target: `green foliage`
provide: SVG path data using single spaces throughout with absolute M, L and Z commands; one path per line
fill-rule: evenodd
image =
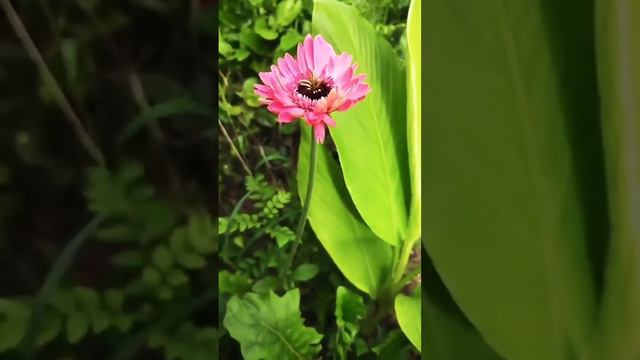
M 406 119 L 406 105 L 405 70 L 401 61 L 390 45 L 377 34 L 370 23 L 359 15 L 355 9 L 336 1 L 315 1 L 313 24 L 313 29 L 324 36 L 339 52 L 347 51 L 358 64 L 358 70 L 368 75 L 367 81 L 372 90 L 366 98 L 347 112 L 337 112 L 331 115 L 340 125 L 330 130 L 339 154 L 343 177 L 352 200 L 368 227 L 379 237 L 393 246 L 402 246 L 407 230 L 407 208 L 409 172 L 406 143 L 406 126 L 398 126 L 400 119 Z
M 166 360 L 204 360 L 211 359 L 212 354 L 218 354 L 218 332 L 216 328 L 210 327 L 198 327 L 191 323 L 185 322 L 178 327 L 175 331 L 169 333 L 152 336 L 149 340 L 149 344 L 151 348 L 162 348 Z
M 604 320 L 599 331 L 602 335 L 602 349 L 595 349 L 596 356 L 612 358 L 636 358 L 640 356 L 640 332 L 639 309 L 637 305 L 640 301 L 640 272 L 636 266 L 640 261 L 640 227 L 638 222 L 640 216 L 640 122 L 640 45 L 638 35 L 640 31 L 640 2 L 632 2 L 596 0 L 596 24 L 593 32 L 596 36 L 597 74 L 601 104 L 601 123 L 607 184 L 608 204 L 608 215 L 611 231 L 601 315 Z
M 548 6 L 524 0 L 484 4 L 461 1 L 438 0 L 426 2 L 425 61 L 425 111 L 424 150 L 425 177 L 424 188 L 425 226 L 429 232 L 426 248 L 453 297 L 487 341 L 501 355 L 510 359 L 563 359 L 582 356 L 594 338 L 592 328 L 597 315 L 593 260 L 587 249 L 605 237 L 607 227 L 598 229 L 606 207 L 599 204 L 597 157 L 590 149 L 601 149 L 598 135 L 596 89 L 589 79 L 593 77 L 593 46 L 584 36 L 595 32 L 589 26 L 592 8 L 576 1 L 573 5 L 550 2 Z M 520 336 L 515 329 L 527 328 L 527 336 Z M 564 16 L 569 14 L 575 22 L 565 23 Z M 502 309 L 498 318 L 491 309 Z
M 3 298 L 0 301 L 0 351 L 4 351 L 10 348 L 17 346 L 22 340 L 25 334 L 26 330 L 29 313 L 29 309 L 25 304 L 15 300 Z
M 37 346 L 42 346 L 62 336 L 70 345 L 80 341 L 91 333 L 98 334 L 112 328 L 122 332 L 127 332 L 137 319 L 134 314 L 125 313 L 123 309 L 124 295 L 121 290 L 111 289 L 100 291 L 85 287 L 74 287 L 63 289 L 57 289 L 42 311 L 37 323 L 35 337 Z M 0 351 L 4 351 L 18 346 L 25 339 L 27 326 L 31 312 L 31 299 L 15 300 L 2 298 L 0 302 L 0 316 L 3 320 L 0 324 Z
M 119 170 L 112 174 L 101 168 L 93 169 L 90 173 L 90 183 L 87 191 L 90 207 L 109 218 L 109 224 L 99 228 L 96 234 L 102 241 L 122 243 L 121 249 L 111 260 L 115 266 L 125 267 L 140 273 L 139 277 L 132 278 L 127 286 L 127 292 L 132 293 L 154 292 L 159 299 L 167 301 L 173 298 L 175 292 L 184 290 L 189 281 L 188 275 L 190 271 L 201 269 L 207 265 L 207 259 L 217 251 L 217 235 L 212 219 L 201 213 L 194 213 L 186 217 L 186 223 L 179 225 L 180 215 L 165 201 L 153 196 L 155 190 L 143 181 L 141 167 L 135 163 L 127 163 Z
M 319 147 L 318 152 L 318 160 L 315 187 L 310 206 L 309 221 L 317 237 L 345 277 L 359 289 L 374 297 L 378 295 L 391 273 L 392 260 L 392 248 L 378 237 L 365 225 L 351 201 L 337 164 L 324 147 Z M 306 190 L 302 184 L 306 184 L 309 163 L 307 154 L 310 150 L 311 132 L 307 126 L 303 126 L 298 167 L 298 182 L 301 199 L 304 195 Z
M 218 235 L 228 238 L 237 234 L 245 233 L 249 231 L 253 231 L 258 234 L 266 234 L 277 242 L 278 246 L 282 247 L 295 238 L 293 231 L 288 227 L 278 223 L 278 217 L 287 204 L 291 202 L 291 193 L 281 190 L 277 190 L 268 184 L 262 174 L 260 174 L 254 177 L 249 175 L 246 179 L 247 198 L 252 200 L 252 205 L 254 209 L 253 213 L 236 212 L 227 217 L 219 218 Z
M 421 236 L 422 208 L 421 195 L 422 191 L 421 168 L 422 106 L 422 84 L 421 80 L 422 76 L 421 41 L 422 26 L 421 22 L 422 18 L 421 9 L 422 0 L 412 0 L 407 18 L 407 47 L 406 51 L 407 79 L 407 138 L 408 162 L 410 173 L 410 203 L 407 234 L 406 236 L 409 241 L 415 241 Z
M 299 309 L 300 303 L 300 295 L 298 289 L 293 289 L 280 298 L 272 292 L 265 294 L 257 294 L 249 293 L 242 297 L 232 297 L 227 304 L 227 312 L 223 323 L 233 338 L 240 342 L 244 359 L 248 360 L 305 359 L 312 359 L 320 350 L 319 342 L 323 337 L 312 328 L 305 326 Z
M 408 296 L 400 293 L 394 300 L 396 316 L 400 327 L 403 332 L 415 347 L 421 352 L 421 343 L 422 339 L 421 334 L 421 312 L 421 289 L 419 286 L 412 295 Z
M 360 326 L 360 322 L 365 315 L 367 310 L 361 297 L 344 287 L 338 286 L 336 293 L 336 303 L 335 312 L 336 322 L 338 329 L 336 342 L 338 353 L 341 359 L 345 360 L 351 348 L 356 341 Z
M 344 183 L 339 178 L 339 164 L 332 159 L 335 154 L 325 148 L 324 158 L 333 172 L 317 186 L 342 185 L 335 194 L 314 196 L 310 220 L 323 247 L 317 242 L 308 226 L 290 272 L 279 278 L 281 268 L 286 262 L 295 234 L 292 226 L 298 218 L 299 197 L 306 190 L 297 188 L 298 184 L 306 182 L 304 171 L 293 169 L 292 155 L 298 152 L 296 137 L 297 126 L 276 126 L 274 116 L 260 105 L 252 87 L 258 82 L 256 74 L 261 71 L 267 71 L 272 63 L 286 52 L 295 53 L 295 47 L 311 29 L 312 0 L 250 0 L 243 2 L 220 2 L 219 49 L 220 80 L 219 85 L 219 136 L 221 163 L 218 190 L 221 201 L 218 233 L 221 240 L 220 256 L 224 268 L 218 275 L 220 297 L 220 312 L 228 317 L 231 305 L 236 306 L 244 296 L 268 299 L 275 292 L 294 288 L 310 300 L 297 305 L 305 314 L 313 312 L 314 328 L 324 335 L 325 342 L 316 357 L 329 358 L 338 356 L 338 330 L 332 320 L 333 302 L 337 287 L 349 281 L 374 297 L 381 292 L 392 265 L 392 249 L 368 229 L 351 201 Z M 374 29 L 393 44 L 395 53 L 400 54 L 401 38 L 405 25 L 408 2 L 372 1 L 356 5 L 363 16 L 375 22 Z M 353 354 L 374 356 L 363 338 L 356 336 L 358 325 L 346 325 L 353 337 L 348 345 Z M 240 358 L 240 352 L 232 330 L 230 336 L 223 334 L 221 338 L 221 357 Z M 254 326 L 244 329 L 246 338 L 259 336 L 260 330 Z M 381 342 L 386 333 L 382 331 L 379 335 L 365 337 L 371 345 Z M 301 148 L 297 161 L 303 167 L 308 158 Z M 362 307 L 373 307 L 375 303 L 362 301 Z M 245 358 L 245 345 L 240 341 Z M 303 137 L 302 146 L 309 145 Z M 334 264 L 325 251 L 333 258 Z

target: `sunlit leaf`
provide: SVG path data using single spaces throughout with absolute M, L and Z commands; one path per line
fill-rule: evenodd
M 250 293 L 242 297 L 235 296 L 231 298 L 227 304 L 227 310 L 223 325 L 229 330 L 229 334 L 240 343 L 243 358 L 247 360 L 273 359 L 290 360 L 300 360 L 313 359 L 320 349 L 319 343 L 322 337 L 315 329 L 304 326 L 304 321 L 299 310 L 300 302 L 299 289 L 293 289 L 280 298 L 272 292 L 263 295 Z
M 421 74 L 421 6 L 422 0 L 413 0 L 410 5 L 406 31 L 407 45 L 406 59 L 407 57 L 407 139 L 411 189 L 410 208 L 407 233 L 407 240 L 412 242 L 421 236 L 422 207 L 421 202 L 421 127 L 422 121 Z
M 411 296 L 400 294 L 397 296 L 394 303 L 397 320 L 400 327 L 403 332 L 415 347 L 420 351 L 421 349 L 421 291 L 418 287 Z
M 372 25 L 362 18 L 354 8 L 343 3 L 331 0 L 319 0 L 315 2 L 312 26 L 315 33 L 321 34 L 337 51 L 350 53 L 358 67 L 358 71 L 367 74 L 367 81 L 372 91 L 364 100 L 346 112 L 336 112 L 332 114 L 338 125 L 330 131 L 337 147 L 344 178 L 351 197 L 362 218 L 375 234 L 390 244 L 399 246 L 405 238 L 407 219 L 407 205 L 409 185 L 409 171 L 407 162 L 406 111 L 406 100 L 405 73 L 403 65 L 391 46 L 377 34 Z
M 335 263 L 348 280 L 361 290 L 375 297 L 391 271 L 392 253 L 391 247 L 375 235 L 364 223 L 358 215 L 351 201 L 341 176 L 339 167 L 324 147 L 319 145 L 317 170 L 314 189 L 309 210 L 309 221 L 316 235 Z M 305 124 L 301 124 L 302 133 L 298 159 L 298 187 L 301 198 L 305 197 L 308 175 L 311 134 L 310 127 Z

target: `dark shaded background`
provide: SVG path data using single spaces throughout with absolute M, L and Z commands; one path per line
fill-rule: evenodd
M 58 335 L 38 349 L 39 357 L 45 359 L 101 359 L 125 350 L 141 359 L 166 358 L 171 351 L 183 352 L 183 358 L 201 359 L 199 351 L 212 352 L 210 339 L 217 323 L 217 306 L 210 292 L 216 289 L 214 255 L 203 256 L 207 263 L 185 270 L 189 282 L 175 289 L 171 299 L 162 299 L 149 289 L 137 293 L 128 285 L 140 276 L 140 265 L 114 266 L 114 257 L 125 249 L 135 249 L 147 263 L 157 244 L 168 243 L 173 231 L 195 215 L 213 220 L 218 196 L 214 192 L 217 164 L 215 113 L 216 51 L 216 14 L 214 1 L 147 0 L 93 1 L 3 0 L 0 25 L 0 359 L 18 358 L 24 352 L 13 345 L 3 350 L 3 338 L 21 330 L 2 301 L 16 302 L 28 310 L 64 246 L 96 215 L 104 215 L 103 228 L 119 220 L 132 228 L 154 225 L 160 229 L 151 240 L 134 238 L 115 242 L 89 236 L 71 261 L 71 266 L 60 283 L 60 290 L 81 286 L 101 291 L 111 287 L 125 292 L 124 308 L 134 316 L 151 308 L 149 317 L 139 316 L 127 331 L 109 328 L 96 334 L 89 332 L 71 345 L 68 336 L 68 316 L 63 316 Z M 87 175 L 100 165 L 86 149 L 63 112 L 51 86 L 43 81 L 34 62 L 7 19 L 7 3 L 12 5 L 87 133 L 100 150 L 109 174 L 118 174 L 123 169 L 132 169 L 138 183 L 153 187 L 154 191 L 143 201 L 128 193 L 119 197 L 116 190 L 100 190 L 107 200 L 124 200 L 127 215 L 117 216 L 97 208 L 89 193 L 99 185 Z M 202 303 L 155 333 L 177 339 L 180 326 L 195 326 L 196 332 L 182 331 L 193 344 L 175 340 L 152 351 L 147 331 L 195 299 L 203 299 Z M 174 221 L 163 230 L 146 215 L 160 208 L 165 209 Z M 208 229 L 202 233 L 208 243 L 216 242 L 214 233 Z

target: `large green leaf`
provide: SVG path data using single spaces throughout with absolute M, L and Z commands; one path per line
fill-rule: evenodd
M 426 347 L 422 353 L 423 359 L 429 360 L 471 359 L 476 360 L 502 360 L 502 358 L 498 355 L 485 343 L 480 335 L 458 310 L 457 312 L 443 306 L 439 303 L 430 295 L 423 290 L 423 323 L 424 323 L 422 336 Z
M 352 282 L 357 288 L 373 296 L 377 295 L 379 290 L 391 272 L 392 254 L 391 246 L 380 239 L 366 226 L 357 213 L 350 199 L 338 166 L 329 153 L 323 146 L 318 146 L 318 160 L 314 191 L 312 195 L 309 213 L 309 221 L 316 235 L 333 260 L 348 280 Z M 311 134 L 310 127 L 302 123 L 301 130 L 301 140 L 299 152 L 298 175 L 298 186 L 301 199 L 305 197 L 308 175 Z
M 603 353 L 600 358 L 615 359 L 635 359 L 640 357 L 640 1 L 598 0 L 596 8 L 597 24 L 596 31 L 598 70 L 602 109 L 602 121 L 609 203 L 609 220 L 612 228 L 603 302 L 603 322 L 602 333 L 605 338 Z
M 409 9 L 406 34 L 407 40 L 407 116 L 407 136 L 409 167 L 411 178 L 411 196 L 407 235 L 407 240 L 414 241 L 421 236 L 421 166 L 421 129 L 422 117 L 421 106 L 422 102 L 421 93 L 421 8 L 422 0 L 412 0 Z
M 312 328 L 304 326 L 299 308 L 300 304 L 300 294 L 298 289 L 293 289 L 280 298 L 272 292 L 265 294 L 249 293 L 242 297 L 235 296 L 231 298 L 227 304 L 227 311 L 224 321 L 224 326 L 229 330 L 229 334 L 241 344 L 241 350 L 245 360 L 310 360 L 319 352 L 322 336 Z
M 397 320 L 402 331 L 416 348 L 421 352 L 421 289 L 417 288 L 411 296 L 400 294 L 395 299 L 394 304 Z
M 348 52 L 359 66 L 358 71 L 368 74 L 367 80 L 372 90 L 362 103 L 357 104 L 347 112 L 337 112 L 332 114 L 338 126 L 330 131 L 337 148 L 346 184 L 355 205 L 365 222 L 376 235 L 393 245 L 399 245 L 405 238 L 407 219 L 407 207 L 409 176 L 406 141 L 406 103 L 405 72 L 402 63 L 389 44 L 378 36 L 372 25 L 362 18 L 353 7 L 333 0 L 317 0 L 314 7 L 312 27 L 315 32 L 322 35 L 333 45 L 337 52 Z
M 490 344 L 505 358 L 523 360 L 561 360 L 582 357 L 588 344 L 594 309 L 594 291 L 588 251 L 588 227 L 583 202 L 582 163 L 575 138 L 577 125 L 591 135 L 595 114 L 576 110 L 576 103 L 592 110 L 593 99 L 589 79 L 593 77 L 592 60 L 584 34 L 590 33 L 588 3 L 517 0 L 472 1 L 460 0 L 431 0 L 426 3 L 426 87 L 424 144 L 426 247 L 445 283 L 462 310 Z M 571 83 L 575 78 L 586 83 L 585 90 L 576 90 Z M 567 13 L 561 20 L 553 14 Z
M 422 341 L 425 346 L 422 352 L 423 359 L 430 360 L 470 359 L 477 360 L 501 360 L 502 358 L 484 341 L 482 337 L 460 310 L 443 283 L 441 278 L 434 268 L 431 260 L 424 254 L 423 259 L 423 277 L 427 279 L 426 284 L 422 286 Z

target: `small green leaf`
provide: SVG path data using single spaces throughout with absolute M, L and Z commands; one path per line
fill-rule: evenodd
M 269 27 L 267 23 L 265 18 L 261 17 L 256 20 L 254 28 L 255 32 L 263 38 L 267 40 L 273 40 L 277 38 L 278 36 L 278 32 L 270 28 Z
M 219 273 L 218 288 L 221 294 L 227 293 L 230 294 L 241 294 L 250 290 L 251 288 L 251 281 L 247 275 L 241 272 L 231 273 L 226 270 L 224 270 Z
M 304 39 L 303 35 L 298 32 L 295 28 L 290 28 L 281 38 L 278 46 L 278 50 L 282 52 L 286 52 L 294 47 Z
M 317 265 L 313 264 L 302 264 L 294 270 L 293 275 L 293 279 L 297 281 L 307 281 L 311 279 L 316 276 L 319 270 Z
M 156 286 L 160 284 L 162 280 L 162 277 L 158 269 L 153 266 L 149 265 L 144 268 L 143 273 L 143 281 L 149 285 L 152 286 Z
M 189 281 L 189 279 L 185 272 L 179 269 L 171 269 L 167 275 L 167 279 L 168 283 L 174 286 L 177 286 L 185 284 Z
M 93 328 L 94 333 L 98 333 L 109 327 L 110 320 L 107 314 L 104 310 L 99 297 L 96 291 L 92 289 L 84 287 L 75 287 L 73 290 L 74 296 L 79 306 L 83 311 L 83 312 L 89 319 Z
M 300 303 L 299 289 L 293 289 L 280 298 L 272 292 L 268 294 L 258 294 L 250 293 L 242 297 L 233 296 L 227 304 L 227 310 L 223 325 L 228 329 L 231 336 L 240 343 L 243 357 L 247 360 L 272 359 L 285 360 L 311 360 L 321 349 L 320 343 L 322 336 L 315 329 L 305 326 L 299 309 Z
M 0 298 L 0 352 L 10 349 L 18 345 L 25 335 L 29 316 L 29 308 L 24 304 L 10 299 Z
M 179 264 L 188 269 L 199 269 L 203 267 L 207 264 L 205 258 L 200 255 L 196 253 L 187 251 L 176 256 L 176 260 Z
M 112 257 L 111 261 L 114 265 L 124 267 L 137 267 L 143 265 L 144 261 L 144 255 L 140 251 L 134 250 L 127 250 L 117 254 Z
M 68 342 L 72 344 L 80 340 L 87 332 L 89 328 L 89 320 L 81 313 L 77 311 L 73 311 L 70 315 L 67 320 L 66 327 L 66 333 Z
M 125 314 L 117 316 L 114 320 L 114 323 L 118 329 L 122 332 L 126 332 L 130 329 L 133 324 L 133 318 Z
M 248 27 L 242 27 L 240 34 L 240 39 L 241 43 L 254 52 L 263 55 L 270 55 L 270 50 L 267 46 L 262 38 L 254 33 L 252 29 Z
M 286 27 L 292 22 L 299 16 L 302 9 L 302 2 L 299 0 L 285 0 L 278 3 L 276 11 L 276 22 L 278 26 L 282 27 Z
M 212 219 L 205 214 L 196 214 L 189 217 L 187 227 L 188 237 L 193 248 L 202 254 L 210 254 L 216 251 L 217 246 L 216 239 L 216 231 Z
M 121 290 L 117 289 L 107 289 L 104 294 L 104 300 L 106 307 L 115 312 L 121 312 L 124 302 L 124 294 Z
M 272 276 L 268 276 L 256 282 L 252 288 L 253 291 L 259 293 L 267 293 L 272 290 L 275 290 L 279 284 L 279 279 L 276 277 Z
M 395 300 L 395 309 L 396 315 L 400 328 L 415 347 L 421 352 L 421 289 L 417 287 L 412 296 L 407 296 L 403 294 L 398 295 Z
M 163 245 L 156 247 L 152 254 L 152 259 L 154 264 L 158 266 L 161 270 L 168 271 L 173 265 L 173 259 L 169 250 L 166 246 Z
M 157 294 L 158 298 L 165 301 L 170 300 L 173 296 L 173 291 L 171 287 L 165 286 L 161 287 L 157 289 Z
M 60 313 L 51 308 L 48 308 L 41 313 L 41 317 L 39 320 L 37 333 L 36 338 L 36 345 L 41 346 L 49 342 L 55 338 L 60 333 L 62 329 L 63 319 Z
M 61 312 L 65 314 L 69 314 L 75 311 L 76 307 L 75 301 L 71 293 L 60 289 L 56 289 L 53 293 L 50 298 L 50 303 L 57 309 Z
M 357 294 L 350 291 L 346 287 L 338 286 L 336 293 L 336 306 L 335 311 L 336 323 L 338 328 L 337 341 L 337 349 L 341 358 L 345 359 L 353 343 L 357 340 L 357 336 L 361 319 L 365 316 L 367 308 L 364 304 L 362 297 Z
M 395 329 L 388 333 L 387 333 L 383 341 L 379 344 L 373 347 L 373 352 L 377 355 L 377 359 L 408 359 L 410 346 L 409 342 L 400 330 Z

